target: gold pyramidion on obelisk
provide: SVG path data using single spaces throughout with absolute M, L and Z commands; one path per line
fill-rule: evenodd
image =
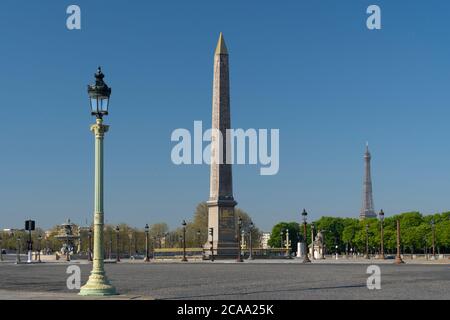
M 214 256 L 221 258 L 235 258 L 238 252 L 237 231 L 235 212 L 234 208 L 237 204 L 233 198 L 232 179 L 232 168 L 231 161 L 227 161 L 227 144 L 229 140 L 227 129 L 231 129 L 229 77 L 229 59 L 227 47 L 222 33 L 220 33 L 214 57 L 213 101 L 212 104 L 212 130 L 210 180 L 210 195 L 208 203 L 208 228 L 213 231 L 209 238 L 206 248 L 210 250 L 212 246 Z M 222 138 L 222 144 L 217 136 L 220 131 Z
M 223 54 L 228 55 L 228 51 L 225 42 L 222 32 L 221 32 L 219 36 L 219 38 L 216 49 L 215 53 L 216 55 L 221 54 Z

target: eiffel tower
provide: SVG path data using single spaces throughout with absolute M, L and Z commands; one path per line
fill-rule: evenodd
M 374 209 L 373 198 L 372 188 L 371 169 L 371 155 L 369 151 L 368 143 L 366 143 L 366 150 L 364 155 L 365 167 L 365 172 L 363 186 L 363 202 L 360 214 L 360 219 L 371 218 L 376 218 L 377 216 Z

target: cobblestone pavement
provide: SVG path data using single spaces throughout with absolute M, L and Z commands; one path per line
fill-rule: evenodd
M 108 277 L 122 295 L 114 298 L 133 299 L 310 299 L 450 299 L 450 264 L 406 264 L 398 266 L 389 261 L 370 260 L 363 263 L 339 262 L 339 260 L 317 261 L 310 264 L 301 264 L 299 260 L 277 260 L 236 263 L 228 262 L 146 263 L 141 261 L 105 264 Z M 66 281 L 68 276 L 66 272 L 67 262 L 17 265 L 3 261 L 0 265 L 0 299 L 80 299 L 76 291 L 67 290 Z M 367 267 L 371 264 L 379 265 L 381 272 L 381 290 L 369 290 L 366 285 L 368 276 Z M 91 267 L 87 262 L 73 262 L 81 268 L 81 282 L 86 283 Z

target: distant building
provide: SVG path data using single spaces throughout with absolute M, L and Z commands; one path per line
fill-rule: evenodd
M 268 244 L 268 242 L 271 236 L 271 233 L 269 232 L 264 232 L 262 233 L 261 242 L 261 248 L 264 249 L 268 249 L 271 247 Z
M 23 229 L 18 229 L 10 228 L 6 228 L 1 231 L 3 232 L 8 233 L 21 232 L 25 230 Z

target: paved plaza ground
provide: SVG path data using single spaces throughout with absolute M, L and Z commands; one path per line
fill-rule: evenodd
M 199 262 L 145 263 L 141 261 L 105 264 L 108 276 L 121 295 L 114 298 L 125 299 L 292 299 L 450 299 L 450 265 L 446 263 L 393 265 L 391 260 L 382 262 L 375 260 L 360 262 L 338 261 L 330 259 L 314 262 L 310 264 L 301 264 L 299 260 L 256 260 L 252 262 L 237 263 L 229 262 Z M 0 299 L 80 299 L 76 291 L 67 290 L 66 281 L 68 276 L 66 272 L 67 262 L 16 265 L 10 262 L 2 262 L 0 266 Z M 369 290 L 366 285 L 368 275 L 366 271 L 369 264 L 379 265 L 381 269 L 381 290 Z M 86 283 L 91 267 L 90 263 L 73 261 L 81 268 L 82 283 Z

